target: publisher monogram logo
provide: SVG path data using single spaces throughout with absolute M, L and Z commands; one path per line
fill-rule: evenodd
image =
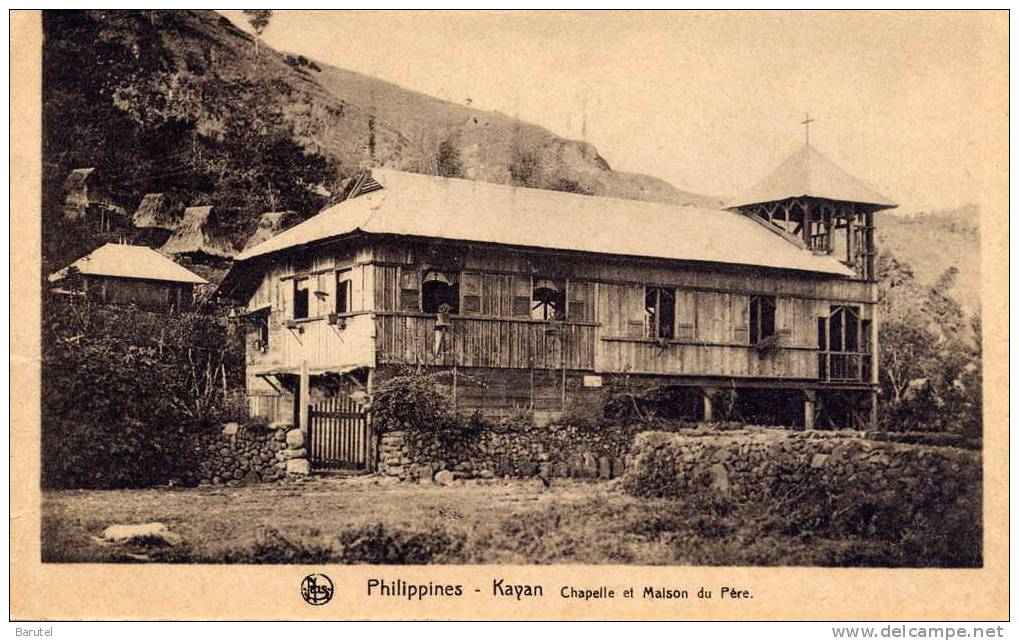
M 334 587 L 331 580 L 327 575 L 321 574 L 310 574 L 303 579 L 301 586 L 301 594 L 306 603 L 315 606 L 325 605 L 332 599 L 334 591 Z

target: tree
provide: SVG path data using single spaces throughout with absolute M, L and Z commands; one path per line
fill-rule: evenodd
M 436 156 L 436 167 L 437 175 L 444 177 L 463 177 L 463 168 L 459 153 L 452 141 L 448 139 L 440 143 Z
M 259 9 L 261 10 L 243 10 L 243 14 L 247 16 L 249 24 L 251 25 L 255 33 L 254 43 L 256 56 L 258 55 L 259 43 L 259 39 L 261 35 L 268 26 L 273 15 L 273 10 Z
M 981 432 L 981 363 L 979 318 L 974 318 L 968 324 L 960 304 L 949 294 L 957 274 L 954 268 L 947 269 L 931 287 L 923 287 L 916 279 L 911 266 L 883 253 L 878 262 L 880 319 L 880 370 L 882 421 L 888 430 L 950 431 L 978 438 Z

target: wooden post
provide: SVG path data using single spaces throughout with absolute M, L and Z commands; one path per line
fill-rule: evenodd
M 373 426 L 371 408 L 373 400 L 374 380 L 374 368 L 367 368 L 366 391 L 368 398 L 368 410 L 365 417 L 368 427 L 368 444 L 369 442 L 366 465 L 369 472 L 377 472 L 378 446 L 378 436 L 375 431 Z
M 452 403 L 454 411 L 458 409 L 458 369 L 455 358 L 452 367 Z
M 707 423 L 714 421 L 714 413 L 713 408 L 715 395 L 717 394 L 717 390 L 713 388 L 702 388 L 701 390 L 703 405 L 703 422 Z
M 803 216 L 802 233 L 804 242 L 808 249 L 811 249 L 811 209 L 809 201 L 804 200 L 801 207 Z
M 878 392 L 875 388 L 869 392 L 868 399 L 869 404 L 868 408 L 869 412 L 868 421 L 868 429 L 877 431 L 878 427 Z
M 298 399 L 299 407 L 299 427 L 301 431 L 307 433 L 309 425 L 310 384 L 310 377 L 308 365 L 305 359 L 301 364 Z
M 815 415 L 817 396 L 817 390 L 804 390 L 805 399 L 804 404 L 804 428 L 809 430 L 814 428 Z
M 561 326 L 559 338 L 560 348 L 561 374 L 561 411 L 565 416 L 566 408 L 567 393 L 566 388 L 566 373 L 565 336 L 565 335 Z

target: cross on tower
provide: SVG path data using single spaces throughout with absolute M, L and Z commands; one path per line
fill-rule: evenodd
M 810 119 L 809 114 L 805 114 L 805 120 L 800 123 L 805 126 L 806 134 L 806 142 L 809 146 L 809 139 L 810 123 L 815 122 L 815 119 Z

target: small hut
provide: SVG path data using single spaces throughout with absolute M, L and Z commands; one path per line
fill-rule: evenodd
M 194 206 L 187 208 L 184 212 L 182 220 L 178 223 L 174 232 L 161 248 L 164 253 L 179 255 L 190 255 L 194 257 L 201 255 L 216 258 L 231 258 L 235 252 L 230 241 L 221 234 L 217 233 L 211 229 L 210 220 L 213 210 L 213 206 Z
M 117 205 L 109 195 L 96 185 L 96 167 L 72 169 L 63 185 L 64 202 L 63 213 L 66 220 L 82 221 L 101 232 L 109 232 L 117 228 L 123 229 L 128 227 L 128 221 L 123 208 Z
M 296 215 L 294 211 L 282 211 L 280 212 L 266 212 L 261 215 L 255 232 L 249 238 L 244 247 L 244 251 L 263 242 L 274 236 L 287 227 Z
M 80 220 L 85 217 L 89 203 L 89 177 L 95 171 L 95 167 L 73 169 L 68 175 L 63 184 L 64 206 L 63 211 L 65 219 L 72 220 Z
M 158 228 L 172 231 L 175 227 L 175 221 L 166 198 L 163 193 L 147 193 L 142 199 L 132 218 L 133 225 L 137 228 Z
M 172 214 L 172 209 L 163 193 L 148 193 L 142 199 L 132 217 L 132 223 L 137 232 L 133 235 L 135 242 L 150 246 L 161 246 L 168 240 L 176 226 L 176 222 Z
M 57 293 L 76 293 L 104 303 L 125 305 L 132 304 L 145 309 L 162 312 L 188 309 L 193 303 L 195 286 L 207 284 L 206 280 L 148 247 L 132 245 L 107 244 L 47 277 Z

